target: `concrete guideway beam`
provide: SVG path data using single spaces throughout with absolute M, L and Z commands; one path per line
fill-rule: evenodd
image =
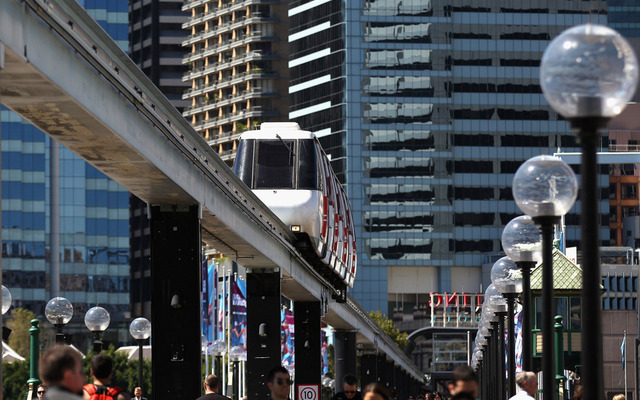
M 5 68 L 0 71 L 1 102 L 149 204 L 201 204 L 202 239 L 253 268 L 282 268 L 282 295 L 298 301 L 325 300 L 330 309 L 324 318 L 327 323 L 340 329 L 356 329 L 358 343 L 374 343 L 417 381 L 424 376 L 351 298 L 344 304 L 329 302 L 331 287 L 301 256 L 291 244 L 289 231 L 228 168 L 162 94 L 75 0 L 3 0 L 0 4 L 0 42 L 5 48 Z

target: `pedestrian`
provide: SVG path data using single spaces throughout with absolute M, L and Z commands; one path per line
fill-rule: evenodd
M 625 400 L 626 398 L 624 394 L 618 394 L 614 396 L 613 396 L 612 400 Z
M 288 373 L 287 369 L 281 366 L 277 366 L 270 371 L 267 376 L 267 386 L 270 391 L 271 400 L 289 400 L 290 389 L 293 382 L 290 378 L 289 371 Z
M 220 379 L 215 375 L 212 374 L 207 376 L 203 384 L 205 392 L 205 395 L 201 396 L 196 400 L 230 400 L 229 398 L 219 394 L 220 388 Z
M 83 398 L 78 395 L 82 390 L 85 379 L 82 369 L 82 365 L 80 357 L 77 351 L 66 345 L 57 345 L 46 351 L 40 362 L 39 369 L 40 376 L 47 388 L 45 393 L 43 399 L 48 400 L 80 400 Z
M 147 398 L 143 397 L 142 396 L 142 391 L 141 387 L 136 387 L 134 390 L 134 397 L 130 400 L 147 400 Z
M 348 374 L 343 379 L 343 391 L 337 393 L 333 396 L 332 400 L 362 400 L 362 394 L 357 391 L 357 386 L 358 382 L 356 377 Z
M 44 384 L 40 384 L 37 388 L 36 392 L 38 400 L 43 398 L 45 393 L 46 393 L 46 387 Z
M 390 400 L 390 395 L 386 388 L 379 383 L 371 383 L 364 388 L 363 395 L 364 396 L 363 400 Z
M 453 370 L 453 383 L 450 387 L 451 397 L 452 400 L 475 400 L 477 396 L 478 386 L 478 379 L 473 369 L 467 365 L 462 365 Z
M 508 400 L 535 400 L 535 396 L 537 389 L 538 383 L 536 374 L 532 372 L 528 371 L 523 371 L 516 376 L 516 383 L 520 391 L 515 395 Z
M 90 366 L 91 375 L 93 376 L 93 383 L 90 383 L 83 386 L 83 398 L 89 400 L 104 399 L 105 397 L 115 400 L 127 400 L 132 397 L 122 389 L 111 385 L 111 377 L 113 373 L 113 361 L 111 357 L 105 354 L 97 354 L 91 359 Z

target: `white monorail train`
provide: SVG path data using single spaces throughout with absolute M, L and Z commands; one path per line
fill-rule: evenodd
M 335 175 L 319 142 L 313 133 L 301 130 L 298 123 L 263 123 L 260 130 L 247 131 L 241 135 L 237 151 L 234 172 L 291 230 L 298 239 L 297 247 L 322 275 L 338 287 L 353 286 L 357 265 L 355 233 L 349 200 L 342 186 Z

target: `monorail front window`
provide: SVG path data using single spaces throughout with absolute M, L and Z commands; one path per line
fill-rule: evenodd
M 317 188 L 317 167 L 316 150 L 312 139 L 293 140 L 289 139 L 277 140 L 270 139 L 266 140 L 247 139 L 240 142 L 234 167 L 234 171 L 243 182 L 252 189 L 290 189 L 294 188 L 312 190 Z
M 256 189 L 283 188 L 293 188 L 293 184 L 295 159 L 294 155 L 295 149 L 295 142 L 292 140 L 270 140 L 266 141 L 257 141 L 257 161 L 254 171 L 254 180 Z

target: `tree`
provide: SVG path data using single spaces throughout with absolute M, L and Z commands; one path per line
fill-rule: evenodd
M 6 322 L 7 327 L 12 330 L 8 344 L 12 348 L 19 354 L 24 357 L 28 357 L 30 350 L 30 337 L 29 330 L 31 327 L 30 321 L 37 316 L 32 311 L 21 308 L 17 308 L 12 311 L 10 318 Z
M 28 387 L 27 382 L 29 378 L 29 359 L 22 361 L 15 361 L 11 363 L 3 362 L 2 367 L 2 390 L 4 399 L 25 399 L 26 397 Z
M 400 349 L 404 350 L 408 343 L 408 334 L 399 331 L 395 326 L 391 320 L 384 314 L 379 310 L 370 312 L 370 316 L 381 328 L 396 344 Z

